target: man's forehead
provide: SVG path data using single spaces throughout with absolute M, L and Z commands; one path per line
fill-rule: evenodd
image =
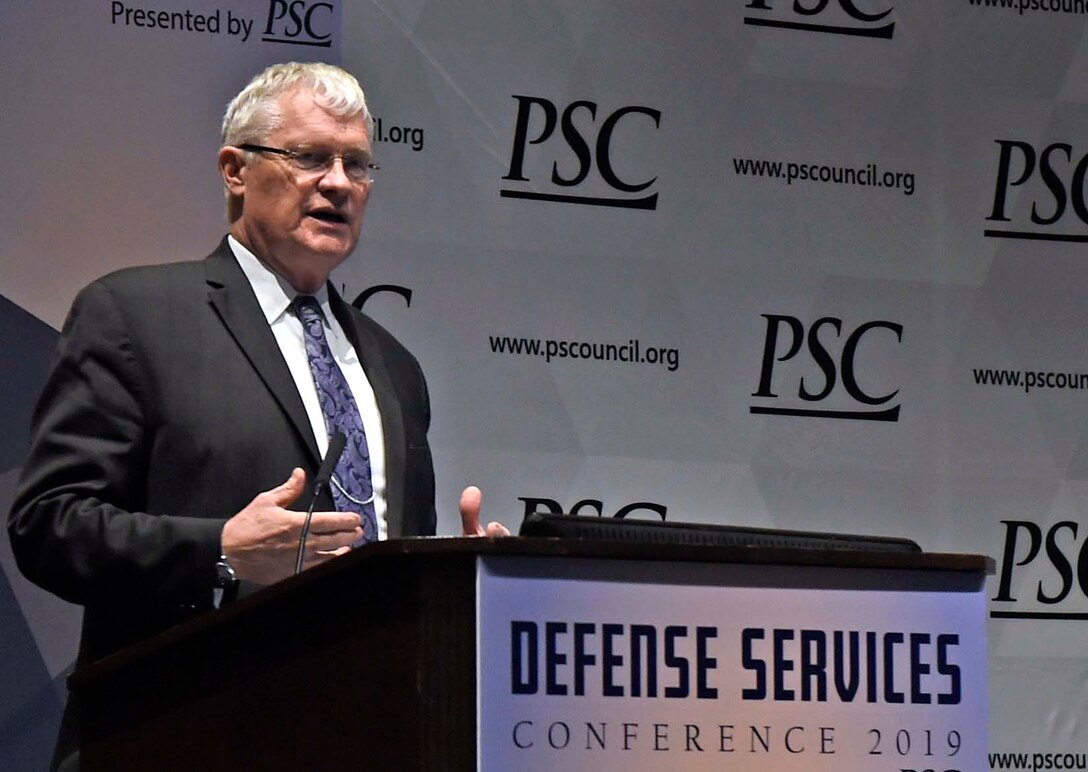
M 307 116 L 325 116 L 339 122 L 365 124 L 364 114 L 360 111 L 355 113 L 344 115 L 334 112 L 320 102 L 314 93 L 305 89 L 296 89 L 280 95 L 275 101 L 282 115 L 292 114 L 300 117 Z
M 323 133 L 332 131 L 339 133 L 356 133 L 369 144 L 369 130 L 368 122 L 362 112 L 346 115 L 339 115 L 320 104 L 310 90 L 303 88 L 298 88 L 280 95 L 276 100 L 281 121 L 276 133 Z

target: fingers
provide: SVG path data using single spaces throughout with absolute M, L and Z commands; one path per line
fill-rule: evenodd
M 487 534 L 481 526 L 479 518 L 482 498 L 482 493 L 477 486 L 467 486 L 462 493 L 459 502 L 459 509 L 462 522 L 462 533 L 466 536 L 482 536 Z
M 302 468 L 295 467 L 288 479 L 279 486 L 268 491 L 274 504 L 279 507 L 285 508 L 296 501 L 305 489 L 306 475 Z
M 337 557 L 350 553 L 352 549 L 350 545 L 340 546 L 334 549 L 331 548 L 327 549 L 318 548 L 314 543 L 308 541 L 303 563 L 304 569 L 320 564 Z M 359 537 L 362 533 L 360 528 Z
M 510 536 L 510 531 L 501 523 L 495 521 L 489 522 L 485 529 L 481 524 L 480 519 L 482 496 L 481 490 L 475 486 L 467 486 L 460 496 L 459 509 L 462 522 L 462 533 L 466 536 L 484 536 L 491 538 Z
M 361 540 L 363 536 L 362 518 L 357 513 L 345 512 L 321 512 L 313 514 L 306 544 L 307 561 L 314 557 L 319 562 L 350 551 L 351 545 Z
M 359 514 L 351 512 L 315 512 L 312 516 L 309 532 L 311 536 L 319 534 L 332 534 L 344 532 L 354 532 L 362 529 L 362 519 Z
M 511 536 L 511 532 L 506 526 L 501 523 L 496 521 L 492 521 L 487 525 L 486 532 L 486 536 L 490 538 L 506 537 Z
M 306 549 L 318 552 L 329 552 L 353 545 L 363 539 L 363 530 L 361 525 L 351 529 L 332 532 L 315 533 L 312 531 L 307 535 Z

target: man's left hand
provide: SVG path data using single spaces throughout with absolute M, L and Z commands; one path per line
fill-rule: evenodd
M 480 521 L 480 516 L 482 493 L 478 487 L 470 486 L 465 488 L 460 497 L 459 507 L 462 523 L 462 532 L 464 536 L 484 536 L 491 538 L 510 536 L 510 531 L 500 522 L 492 521 L 484 528 Z

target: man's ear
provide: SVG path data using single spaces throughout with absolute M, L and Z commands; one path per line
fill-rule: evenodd
M 218 164 L 226 189 L 231 196 L 240 198 L 244 197 L 245 184 L 243 171 L 245 167 L 244 151 L 236 147 L 226 146 L 220 149 L 218 156 Z

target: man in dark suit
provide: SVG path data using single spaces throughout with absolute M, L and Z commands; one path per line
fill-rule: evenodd
M 293 573 L 304 515 L 289 507 L 305 508 L 311 497 L 310 483 L 333 434 L 295 296 L 310 297 L 337 370 L 344 376 L 365 435 L 347 439 L 360 447 L 365 466 L 369 513 L 340 508 L 327 493 L 319 497 L 305 554 L 306 567 L 339 556 L 364 539 L 434 534 L 434 478 L 427 436 L 430 415 L 426 384 L 416 359 L 382 327 L 340 299 L 328 281 L 329 274 L 354 251 L 371 187 L 370 118 L 362 92 L 352 75 L 329 65 L 275 65 L 256 77 L 228 106 L 218 160 L 228 198 L 229 236 L 203 261 L 122 270 L 95 282 L 80 293 L 65 324 L 55 364 L 35 414 L 32 444 L 7 525 L 21 571 L 41 586 L 85 608 L 79 662 L 97 659 L 214 606 L 215 591 L 271 584 Z M 479 526 L 479 491 L 470 487 L 461 498 L 465 534 L 502 533 L 501 525 Z

